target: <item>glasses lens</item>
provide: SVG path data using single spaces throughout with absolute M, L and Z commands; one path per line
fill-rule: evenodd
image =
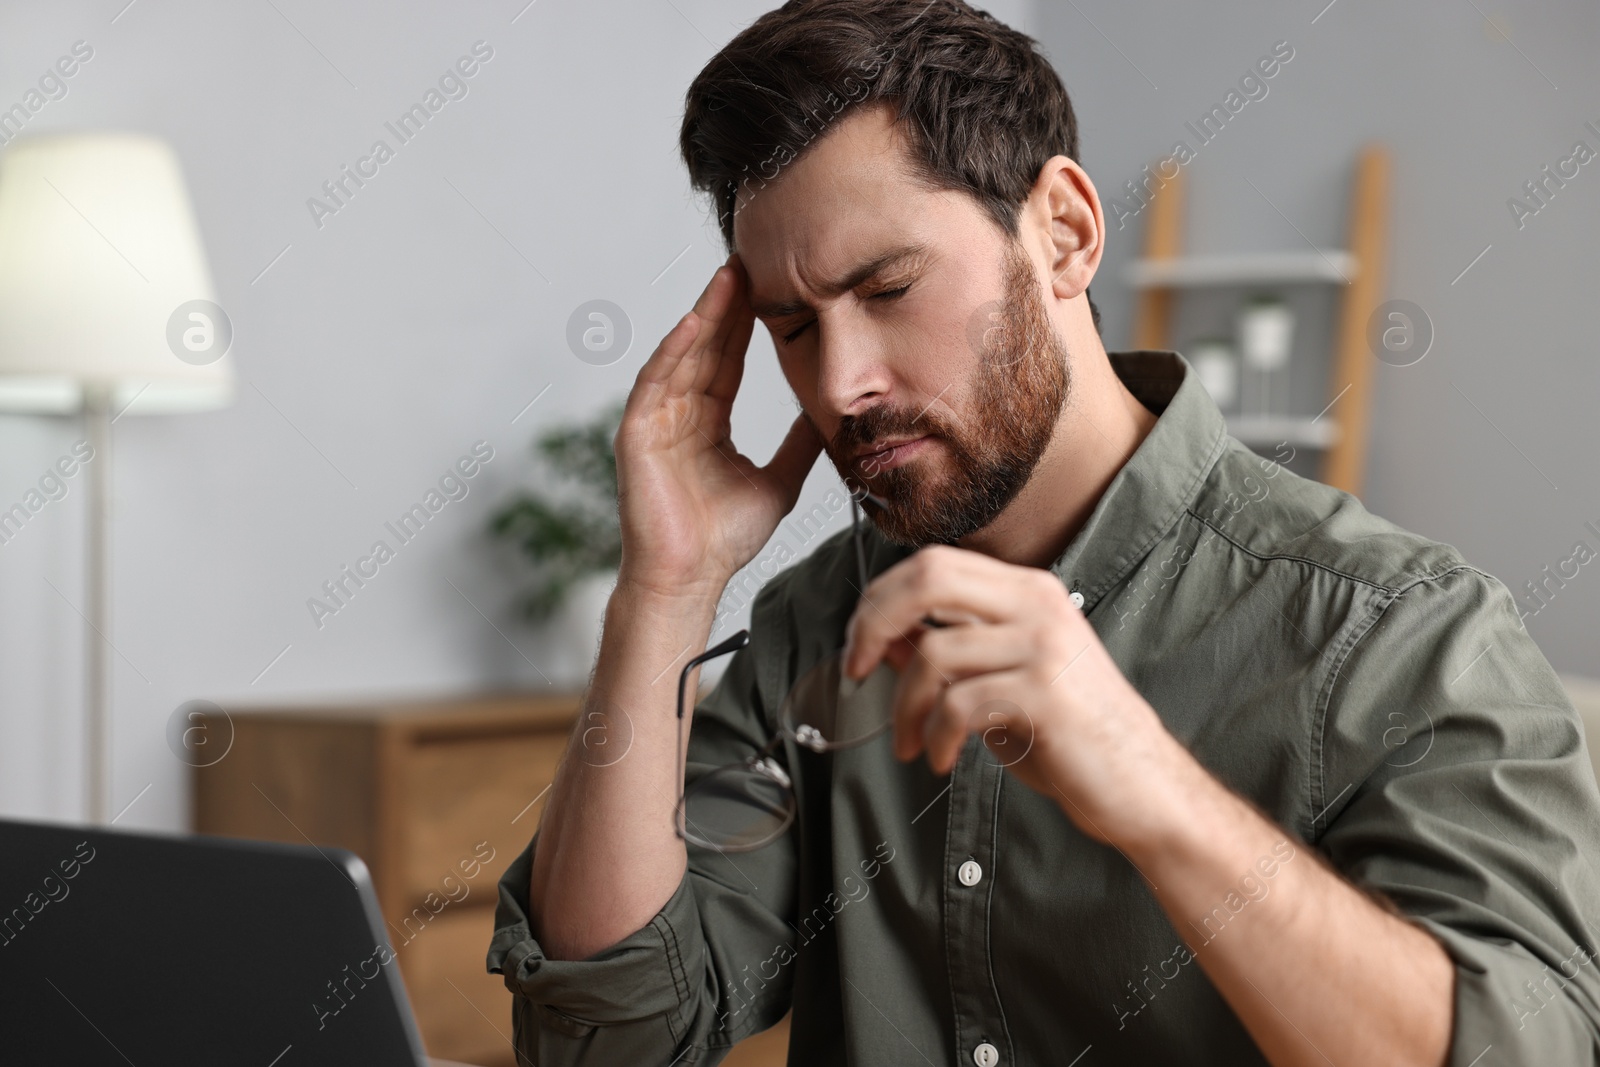
M 891 724 L 892 700 L 897 675 L 886 661 L 859 683 L 842 674 L 842 654 L 836 653 L 823 659 L 807 671 L 791 690 L 781 711 L 781 722 L 786 732 L 800 744 L 815 751 L 849 747 L 869 740 L 885 732 Z
M 739 851 L 756 848 L 775 839 L 792 822 L 795 804 L 793 793 L 783 779 L 781 769 L 768 773 L 745 763 L 721 768 L 698 779 L 685 791 L 682 814 L 684 838 L 692 844 L 721 851 Z

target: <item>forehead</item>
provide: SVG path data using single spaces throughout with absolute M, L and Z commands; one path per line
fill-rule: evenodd
M 972 198 L 956 191 L 930 190 L 913 180 L 908 145 L 894 124 L 892 107 L 860 107 L 847 114 L 801 156 L 763 185 L 758 181 L 740 192 L 734 223 L 735 247 L 751 279 L 753 299 L 767 304 L 814 296 L 813 288 L 841 278 L 887 251 L 918 244 L 933 252 L 981 237 L 985 217 Z

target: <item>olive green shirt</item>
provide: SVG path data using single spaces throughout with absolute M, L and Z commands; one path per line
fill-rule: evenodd
M 684 880 L 648 925 L 585 961 L 548 960 L 529 929 L 527 891 L 534 840 L 503 876 L 489 965 L 514 993 L 514 1042 L 534 1065 L 706 1064 L 793 1009 L 790 1064 L 975 1064 L 1252 1064 L 1266 1061 L 1194 956 L 1269 893 L 1284 864 L 1313 862 L 1308 849 L 1436 934 L 1456 964 L 1452 1066 L 1570 1065 L 1600 1062 L 1600 961 L 1593 958 L 1600 905 L 1600 799 L 1577 713 L 1522 623 L 1508 590 L 1455 552 L 1370 515 L 1354 497 L 1295 475 L 1237 442 L 1187 362 L 1173 352 L 1113 353 L 1116 373 L 1159 419 L 1051 570 L 1073 591 L 1119 669 L 1201 764 L 1285 828 L 1285 842 L 1251 866 L 1203 920 L 1177 930 L 1127 858 L 1076 829 L 1058 803 L 1015 780 L 974 734 L 950 777 L 894 758 L 887 735 L 853 749 L 817 755 L 788 741 L 780 751 L 798 795 L 797 819 L 781 839 L 757 851 L 724 856 L 691 847 Z M 839 647 L 855 601 L 853 548 L 845 531 L 769 582 L 754 602 L 750 640 L 694 714 L 687 778 L 744 757 L 771 737 L 782 697 L 805 668 Z M 909 554 L 871 531 L 869 562 L 874 575 Z

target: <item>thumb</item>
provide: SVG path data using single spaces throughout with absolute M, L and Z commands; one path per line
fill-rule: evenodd
M 909 639 L 902 637 L 896 637 L 886 649 L 885 658 L 897 673 L 903 673 L 912 659 L 918 653 L 915 644 Z
M 798 415 L 771 460 L 762 470 L 771 476 L 785 494 L 786 508 L 792 508 L 798 497 L 807 475 L 823 449 L 823 443 L 812 424 L 803 413 Z

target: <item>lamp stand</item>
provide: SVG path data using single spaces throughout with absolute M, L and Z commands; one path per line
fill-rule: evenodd
M 112 389 L 109 383 L 91 383 L 84 386 L 83 413 L 87 440 L 92 450 L 92 460 L 88 465 L 86 555 L 85 703 L 86 773 L 88 816 L 92 823 L 104 825 L 110 822 L 111 759 L 110 682 L 110 631 L 108 522 L 110 509 Z

